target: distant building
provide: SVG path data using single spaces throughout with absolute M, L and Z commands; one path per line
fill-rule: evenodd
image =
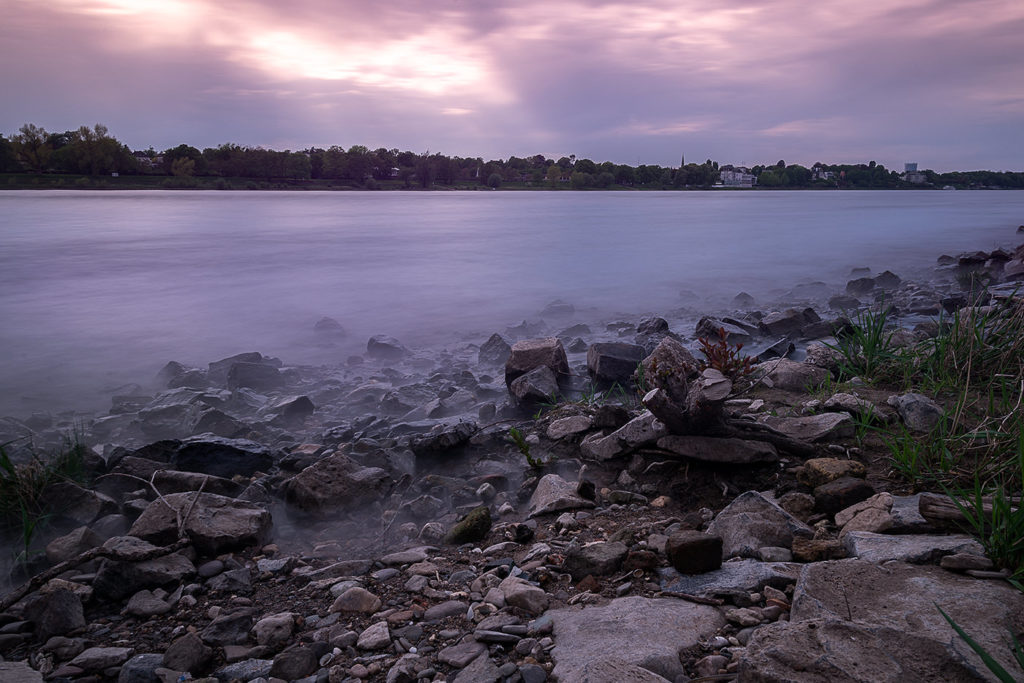
M 905 173 L 916 173 L 918 170 L 918 164 L 915 162 L 909 162 L 905 164 Z
M 830 171 L 825 170 L 820 167 L 815 167 L 812 171 L 812 180 L 826 180 L 826 181 L 834 179 L 834 173 Z
M 915 171 L 911 172 L 907 172 L 903 174 L 903 179 L 907 182 L 914 184 L 923 184 L 927 182 L 927 179 L 924 173 Z
M 720 179 L 723 185 L 727 187 L 753 187 L 756 182 L 756 176 L 743 169 L 720 170 Z

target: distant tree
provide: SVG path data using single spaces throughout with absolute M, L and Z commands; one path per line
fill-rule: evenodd
M 19 161 L 32 172 L 40 173 L 46 170 L 53 151 L 52 145 L 48 143 L 48 136 L 45 129 L 26 123 L 19 130 L 19 134 L 12 138 L 15 153 Z
M 188 157 L 178 157 L 173 160 L 171 164 L 171 175 L 177 177 L 190 177 L 194 175 L 195 167 L 195 160 Z
M 594 178 L 591 174 L 574 171 L 570 177 L 570 184 L 573 190 L 578 190 L 583 189 L 594 184 Z
M 586 158 L 582 159 L 577 159 L 572 169 L 577 172 L 584 173 L 594 174 L 598 172 L 597 164 L 591 160 Z
M 416 173 L 416 177 L 421 187 L 425 189 L 431 187 L 434 181 L 436 174 L 436 167 L 431 157 L 427 153 L 423 153 L 417 160 L 415 169 Z
M 557 160 L 557 165 L 564 171 L 570 169 L 573 165 L 574 160 L 564 156 Z
M 561 177 L 562 173 L 561 167 L 556 164 L 552 164 L 547 170 L 546 177 L 551 186 L 552 189 L 555 188 Z
M 632 185 L 636 179 L 635 169 L 633 167 L 626 165 L 619 165 L 615 167 L 615 182 L 622 185 Z
M 603 171 L 594 178 L 594 184 L 596 187 L 605 189 L 610 187 L 615 184 L 615 177 L 611 172 Z
M 0 173 L 12 173 L 21 170 L 21 164 L 18 162 L 13 142 L 0 135 Z
M 176 147 L 166 150 L 162 153 L 165 173 L 173 174 L 173 165 L 176 160 L 180 158 L 186 158 L 190 159 L 194 162 L 193 171 L 195 175 L 204 175 L 206 171 L 206 163 L 201 152 L 197 149 L 186 144 L 181 144 Z
M 502 183 L 502 176 L 498 173 L 491 173 L 487 179 L 487 185 L 493 189 L 497 189 Z

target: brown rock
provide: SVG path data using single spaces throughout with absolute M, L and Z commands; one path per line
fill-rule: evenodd
M 722 562 L 722 537 L 691 530 L 675 532 L 668 540 L 666 544 L 665 553 L 673 567 L 682 574 L 698 574 L 720 569 Z
M 864 478 L 866 474 L 866 467 L 858 461 L 833 458 L 815 458 L 805 461 L 803 468 L 796 474 L 799 482 L 812 488 L 831 482 L 843 477 L 853 477 Z
M 792 545 L 793 559 L 798 562 L 810 563 L 843 558 L 848 554 L 840 541 L 832 539 L 817 539 L 795 538 Z
M 512 381 L 537 367 L 546 367 L 554 373 L 556 377 L 569 375 L 569 368 L 566 353 L 560 340 L 555 337 L 519 341 L 512 346 L 510 354 L 505 366 L 505 377 L 506 385 L 510 385 Z

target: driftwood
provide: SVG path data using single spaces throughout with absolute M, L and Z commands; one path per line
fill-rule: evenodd
M 716 606 L 720 606 L 724 604 L 724 600 L 716 598 L 708 598 L 675 591 L 665 590 L 660 592 L 661 595 L 672 597 L 698 604 Z
M 159 547 L 143 552 L 135 552 L 128 554 L 123 554 L 102 546 L 92 548 L 70 559 L 55 565 L 35 575 L 28 581 L 0 599 L 0 612 L 4 611 L 31 592 L 38 589 L 50 580 L 69 570 L 94 559 L 103 558 L 121 561 L 140 562 L 171 554 L 191 545 L 191 540 L 187 538 L 182 538 L 167 547 Z
M 974 525 L 969 522 L 954 499 L 948 496 L 932 493 L 921 493 L 919 500 L 919 513 L 931 524 L 939 528 L 957 530 L 972 530 Z M 993 510 L 993 501 L 991 496 L 982 497 L 982 509 L 983 523 L 990 524 Z M 969 499 L 961 499 L 960 504 L 970 512 L 977 514 L 977 510 L 973 501 Z M 1018 496 L 1010 499 L 1012 506 L 1019 507 L 1022 499 Z
M 779 450 L 804 458 L 813 457 L 816 453 L 816 449 L 812 444 L 789 437 L 766 425 L 748 420 L 726 420 L 726 432 L 724 436 L 763 441 L 771 444 Z

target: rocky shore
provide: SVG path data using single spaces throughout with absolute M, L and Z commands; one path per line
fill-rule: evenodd
M 1018 678 L 1006 642 L 1024 632 L 1024 597 L 956 522 L 957 508 L 941 491 L 912 491 L 892 475 L 889 455 L 863 436 L 868 424 L 894 424 L 923 434 L 945 418 L 950 406 L 914 391 L 893 393 L 856 379 L 839 383 L 834 342 L 858 310 L 883 304 L 898 323 L 891 343 L 908 346 L 935 333 L 938 314 L 1016 304 L 1024 275 L 1024 246 L 1014 250 L 943 257 L 929 282 L 906 282 L 894 273 L 855 272 L 841 293 L 815 282 L 795 288 L 780 305 L 761 310 L 748 293 L 736 296 L 735 308 L 679 329 L 676 316 L 580 322 L 571 304 L 555 301 L 534 319 L 475 342 L 425 352 L 383 335 L 369 339 L 365 353 L 335 367 L 292 366 L 254 351 L 212 362 L 204 369 L 168 362 L 153 393 L 138 388 L 113 397 L 109 414 L 9 418 L 0 422 L 0 441 L 15 464 L 60 444 L 71 429 L 86 446 L 83 482 L 62 481 L 47 487 L 48 522 L 8 571 L 13 580 L 0 599 L 0 681 L 163 681 L 450 682 L 877 681 L 996 680 L 936 607 L 941 608 Z M 326 337 L 344 334 L 341 324 L 325 319 L 316 328 Z

